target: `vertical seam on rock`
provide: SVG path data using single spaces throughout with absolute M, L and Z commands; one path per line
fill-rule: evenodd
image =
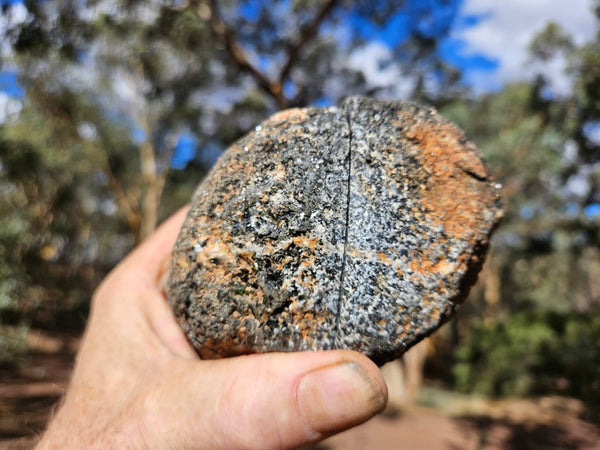
M 352 133 L 350 112 L 346 110 L 346 118 L 348 125 L 348 160 L 347 167 L 348 173 L 346 191 L 346 202 L 344 243 L 342 258 L 340 281 L 340 286 L 337 309 L 335 323 L 334 332 L 335 346 L 339 348 L 339 326 L 341 317 L 344 289 L 345 274 L 349 233 L 350 202 L 351 196 L 351 174 L 352 166 L 351 162 L 352 142 Z

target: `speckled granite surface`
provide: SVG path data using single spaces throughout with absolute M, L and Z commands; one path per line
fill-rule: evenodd
M 380 364 L 394 358 L 440 326 L 455 310 L 475 280 L 482 263 L 490 234 L 501 215 L 499 192 L 479 154 L 458 129 L 428 108 L 408 103 L 351 98 L 338 108 L 295 109 L 278 113 L 232 146 L 222 157 L 194 195 L 191 209 L 176 244 L 167 289 L 168 301 L 186 334 L 203 359 L 259 352 L 346 348 L 361 351 Z

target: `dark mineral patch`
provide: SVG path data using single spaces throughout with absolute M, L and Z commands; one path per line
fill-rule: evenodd
M 228 149 L 197 190 L 175 248 L 167 290 L 168 301 L 188 338 L 202 358 L 217 358 L 257 352 L 310 350 L 343 348 L 361 351 L 379 364 L 395 358 L 446 321 L 468 293 L 483 262 L 489 236 L 501 216 L 499 192 L 477 150 L 458 129 L 429 108 L 408 103 L 351 98 L 339 108 L 292 109 L 275 115 Z

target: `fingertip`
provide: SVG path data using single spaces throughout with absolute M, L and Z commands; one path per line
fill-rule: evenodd
M 221 360 L 188 362 L 194 371 L 193 377 L 196 394 L 188 394 L 188 398 L 203 397 L 202 410 L 196 414 L 208 414 L 206 421 L 218 434 L 217 439 L 232 447 L 259 447 L 264 448 L 301 446 L 316 442 L 326 437 L 368 420 L 383 409 L 387 400 L 387 389 L 378 367 L 364 356 L 355 352 L 339 350 L 332 351 L 258 354 Z
M 153 248 L 166 246 L 171 249 L 174 245 L 177 237 L 185 219 L 190 208 L 189 203 L 178 210 L 160 224 L 153 233 L 146 240 L 142 242 L 141 247 L 146 247 Z
M 180 230 L 189 210 L 190 205 L 185 205 L 168 218 L 127 257 L 126 262 L 136 267 L 137 271 L 151 274 L 156 284 L 159 284 L 162 275 L 168 271 L 169 264 L 174 246 Z
M 370 360 L 353 355 L 334 364 L 318 368 L 303 375 L 297 387 L 297 397 L 299 407 L 308 425 L 316 432 L 324 436 L 336 433 L 364 422 L 383 410 L 387 402 L 387 388 L 379 370 Z

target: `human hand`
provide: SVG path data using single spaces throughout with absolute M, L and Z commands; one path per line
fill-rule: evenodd
M 39 444 L 40 448 L 287 448 L 312 443 L 367 420 L 384 408 L 387 398 L 387 390 L 379 369 L 366 357 L 355 352 L 339 350 L 334 351 L 260 354 L 217 360 L 200 360 L 176 322 L 165 300 L 163 289 L 172 249 L 186 212 L 181 210 L 169 219 L 110 273 L 97 290 L 92 301 L 90 317 L 64 401 Z

